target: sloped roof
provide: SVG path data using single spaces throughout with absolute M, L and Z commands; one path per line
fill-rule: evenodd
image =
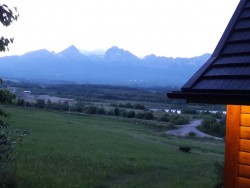
M 169 98 L 178 98 L 185 99 L 189 102 L 209 103 L 228 104 L 250 104 L 250 0 L 241 0 L 217 46 L 211 57 L 191 78 L 181 89 L 180 91 L 168 93 Z

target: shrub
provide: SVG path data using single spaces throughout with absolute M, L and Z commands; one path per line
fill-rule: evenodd
M 189 123 L 189 118 L 184 116 L 178 115 L 173 115 L 175 116 L 171 116 L 171 118 L 170 122 L 175 125 L 184 125 Z
M 135 118 L 135 111 L 129 111 L 127 115 L 128 118 Z
M 159 118 L 159 121 L 167 122 L 171 121 L 170 120 L 169 114 L 164 114 L 163 116 Z
M 185 146 L 180 146 L 179 149 L 180 150 L 184 152 L 190 152 L 191 151 L 191 147 Z
M 123 117 L 128 117 L 128 112 L 124 110 L 124 112 L 123 110 L 121 114 L 122 116 Z
M 98 114 L 105 115 L 106 114 L 106 110 L 103 108 L 98 108 L 97 111 Z
M 65 101 L 64 103 L 61 103 L 61 110 L 64 111 L 68 111 L 69 110 L 69 106 L 68 102 Z
M 41 99 L 37 99 L 36 102 L 35 107 L 40 108 L 45 108 L 45 101 Z
M 120 114 L 120 112 L 119 108 L 114 108 L 114 114 L 115 116 L 119 116 Z
M 221 121 L 218 122 L 216 119 L 217 118 L 212 117 L 208 116 L 210 117 L 204 117 L 202 122 L 201 125 L 200 129 L 208 134 L 215 136 L 224 137 L 225 135 L 226 123 L 225 116 L 222 117 Z
M 86 113 L 91 114 L 96 114 L 97 112 L 97 107 L 93 106 L 86 106 L 88 107 L 84 107 L 83 111 Z
M 132 104 L 130 103 L 126 103 L 124 107 L 129 108 L 133 108 Z
M 137 103 L 135 104 L 134 105 L 135 110 L 136 109 L 145 110 L 145 106 L 142 104 Z
M 154 120 L 154 116 L 152 112 L 145 112 L 144 114 L 144 118 L 142 119 L 150 120 Z
M 16 102 L 16 105 L 19 106 L 24 106 L 25 104 L 25 103 L 24 99 L 22 99 L 18 98 Z
M 85 103 L 79 102 L 81 103 L 77 103 L 76 106 L 76 112 L 83 112 L 84 104 Z
M 51 109 L 52 102 L 49 98 L 46 103 L 46 107 L 47 109 Z
M 185 108 L 181 110 L 183 114 L 197 114 L 197 111 L 193 109 L 189 108 Z
M 192 137 L 196 137 L 196 133 L 192 132 L 189 132 L 189 136 Z
M 136 114 L 136 118 L 139 119 L 143 119 L 144 115 L 144 114 L 140 112 Z
M 108 115 L 114 116 L 115 114 L 113 109 L 112 109 L 108 111 L 107 114 Z

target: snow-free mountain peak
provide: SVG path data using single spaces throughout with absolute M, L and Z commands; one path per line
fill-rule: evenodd
M 130 52 L 126 50 L 124 50 L 115 46 L 112 47 L 106 51 L 105 56 L 104 54 L 104 58 L 106 61 L 113 62 L 120 62 L 124 63 L 125 62 L 130 63 L 140 60 L 135 55 Z
M 19 56 L 0 57 L 0 74 L 2 79 L 14 79 L 52 83 L 56 81 L 62 81 L 80 83 L 102 84 L 119 85 L 148 86 L 179 86 L 184 84 L 198 69 L 209 57 L 207 54 L 202 56 L 190 58 L 178 58 L 160 57 L 153 55 L 149 55 L 142 59 L 138 58 L 130 52 L 117 47 L 113 47 L 107 50 L 106 54 L 103 56 L 97 56 L 95 57 L 82 55 L 79 50 L 74 46 L 70 46 L 61 52 L 56 54 L 47 50 L 40 50 L 32 52 Z
M 59 54 L 63 56 L 70 56 L 81 55 L 80 51 L 73 45 L 70 46 L 62 51 L 57 54 Z
M 66 59 L 70 60 L 71 61 L 76 63 L 79 62 L 88 61 L 88 60 L 87 56 L 83 55 L 74 45 L 72 45 L 70 46 L 64 50 L 58 53 L 57 55 L 58 55 L 63 58 Z

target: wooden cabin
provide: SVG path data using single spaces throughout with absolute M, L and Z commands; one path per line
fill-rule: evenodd
M 187 102 L 194 103 L 202 103 L 223 104 L 227 104 L 227 114 L 225 160 L 225 168 L 224 187 L 229 188 L 241 188 L 246 187 L 250 188 L 250 0 L 241 0 L 232 17 L 225 31 L 211 57 L 193 76 L 181 89 L 181 91 L 174 91 L 171 93 L 167 93 L 169 98 L 186 99 Z

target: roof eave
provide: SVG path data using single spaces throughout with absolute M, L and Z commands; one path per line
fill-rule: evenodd
M 230 94 L 206 93 L 185 92 L 179 91 L 174 91 L 171 93 L 167 93 L 168 98 L 183 99 L 184 99 L 188 102 L 186 103 L 200 103 L 217 104 L 221 104 L 228 105 L 226 104 L 239 105 L 250 105 L 250 94 Z

